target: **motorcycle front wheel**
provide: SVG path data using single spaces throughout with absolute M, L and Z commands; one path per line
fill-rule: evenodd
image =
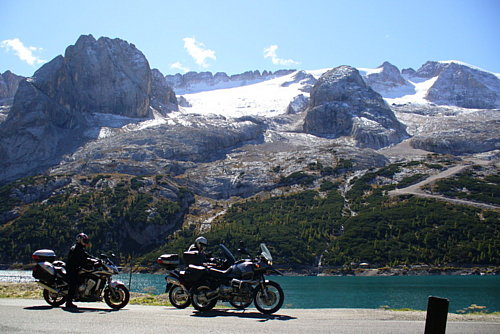
M 168 293 L 169 293 L 169 300 L 171 304 L 175 307 L 179 309 L 183 309 L 187 307 L 191 304 L 191 300 L 189 294 L 190 293 L 183 288 L 177 285 L 173 285 L 170 289 Z
M 45 300 L 48 304 L 52 306 L 57 307 L 65 303 L 66 299 L 66 296 L 61 295 L 50 291 L 44 288 L 43 292 L 43 296 Z
M 194 286 L 191 290 L 191 301 L 195 309 L 199 311 L 209 311 L 215 306 L 217 302 L 217 298 L 210 299 L 208 295 L 212 290 L 210 287 L 204 284 L 200 284 Z
M 271 314 L 277 311 L 282 307 L 284 300 L 284 294 L 282 289 L 278 283 L 271 281 L 269 281 L 257 286 L 255 291 L 254 300 L 255 307 L 262 313 L 267 314 Z
M 119 285 L 113 288 L 108 286 L 104 292 L 104 299 L 107 305 L 114 309 L 120 309 L 124 307 L 128 304 L 130 298 L 130 294 L 127 288 L 123 285 Z

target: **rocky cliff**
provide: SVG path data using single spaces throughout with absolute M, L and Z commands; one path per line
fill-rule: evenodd
M 10 71 L 5 71 L 2 75 L 0 72 L 0 100 L 11 98 L 13 98 L 17 90 L 20 81 L 21 81 L 26 78 L 19 76 L 15 74 Z
M 373 89 L 378 92 L 382 92 L 392 88 L 404 86 L 408 86 L 409 84 L 403 77 L 401 73 L 397 67 L 386 61 L 380 66 L 376 70 L 366 74 L 365 79 L 366 83 Z
M 466 65 L 461 63 L 452 61 L 446 62 L 437 62 L 431 61 L 424 64 L 415 74 L 416 77 L 425 78 L 430 78 L 437 77 L 437 79 L 428 91 L 426 97 L 428 101 L 441 105 L 450 105 L 467 108 L 492 109 L 500 106 L 500 79 L 493 74 Z
M 329 71 L 322 75 L 311 91 L 310 102 L 304 122 L 303 128 L 304 132 L 324 137 L 333 138 L 345 136 L 352 136 L 361 147 L 379 148 L 399 142 L 408 136 L 403 126 L 396 118 L 391 110 L 380 95 L 367 86 L 357 69 L 347 66 L 340 66 Z
M 96 132 L 88 130 L 93 126 L 89 120 L 96 114 L 111 114 L 130 118 L 143 119 L 152 116 L 152 106 L 163 114 L 178 108 L 173 90 L 167 86 L 159 72 L 152 72 L 145 57 L 134 45 L 119 39 L 101 38 L 97 40 L 91 35 L 84 35 L 79 38 L 76 44 L 68 47 L 64 56 L 58 56 L 35 72 L 33 77 L 20 82 L 12 107 L 6 120 L 2 125 L 0 137 L 0 154 L 2 158 L 0 165 L 0 180 L 12 179 L 22 175 L 36 173 L 58 162 L 64 154 L 70 153 L 87 141 L 95 138 Z

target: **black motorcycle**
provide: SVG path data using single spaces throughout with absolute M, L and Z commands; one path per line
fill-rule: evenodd
M 235 262 L 228 269 L 224 270 L 194 266 L 190 268 L 200 276 L 199 281 L 194 284 L 190 290 L 190 297 L 194 308 L 200 311 L 207 311 L 212 309 L 216 304 L 218 300 L 230 302 L 233 306 L 238 305 L 238 308 L 246 308 L 253 302 L 256 308 L 261 312 L 265 314 L 271 314 L 276 312 L 282 307 L 284 300 L 284 294 L 282 289 L 278 283 L 271 281 L 265 279 L 265 274 L 275 273 L 282 274 L 272 267 L 272 256 L 265 244 L 260 244 L 261 254 L 253 259 L 240 260 Z M 227 257 L 235 259 L 231 252 L 224 245 L 220 245 Z
M 79 274 L 80 281 L 75 296 L 75 301 L 86 302 L 91 302 L 102 301 L 103 296 L 107 305 L 114 309 L 120 309 L 127 305 L 130 298 L 130 294 L 123 282 L 111 280 L 112 275 L 118 274 L 119 272 L 117 267 L 108 256 L 101 254 L 100 258 L 93 260 L 93 264 L 86 268 L 80 269 Z M 66 270 L 66 264 L 62 261 L 55 261 L 55 253 L 51 250 L 36 250 L 31 257 L 35 260 L 36 264 L 32 271 L 32 275 L 43 289 L 43 296 L 46 302 L 53 306 L 60 306 L 66 302 L 69 286 Z
M 210 258 L 208 262 L 204 262 L 207 256 L 201 255 L 197 252 L 190 252 L 188 251 L 183 253 L 183 258 L 184 266 L 179 269 L 180 261 L 178 254 L 164 254 L 159 257 L 156 262 L 161 266 L 169 271 L 165 277 L 166 283 L 165 293 L 168 293 L 170 303 L 176 308 L 183 309 L 191 305 L 191 301 L 189 291 L 193 285 L 202 278 L 203 272 L 199 270 L 200 265 L 204 268 L 211 268 L 226 269 L 235 262 L 234 258 L 218 259 L 220 258 Z M 232 305 L 236 307 L 237 305 Z

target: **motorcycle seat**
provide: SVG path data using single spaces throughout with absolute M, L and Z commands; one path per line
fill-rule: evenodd
M 232 269 L 231 267 L 225 270 L 222 270 L 213 268 L 209 268 L 209 270 L 210 274 L 216 277 L 224 277 L 231 273 Z

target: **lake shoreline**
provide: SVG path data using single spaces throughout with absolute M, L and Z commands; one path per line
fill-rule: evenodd
M 372 268 L 319 268 L 311 267 L 293 268 L 275 267 L 285 276 L 359 276 L 363 277 L 370 276 L 437 276 L 442 275 L 457 276 L 476 275 L 480 276 L 493 275 L 500 275 L 500 266 L 485 266 L 463 267 L 441 266 L 430 266 L 420 265 L 418 266 L 392 267 Z M 153 271 L 149 270 L 133 270 L 134 273 L 168 274 L 168 270 L 163 269 Z M 122 273 L 130 273 L 130 268 L 123 268 Z
M 273 276 L 268 278 L 280 284 L 286 293 L 286 300 L 284 306 L 288 308 L 377 308 L 401 310 L 426 310 L 428 296 L 437 296 L 450 300 L 450 312 L 455 313 L 471 312 L 492 313 L 500 312 L 498 284 L 499 276 L 493 275 L 449 275 L 405 276 L 332 276 L 328 277 L 304 276 Z M 165 285 L 164 274 L 131 274 L 123 273 L 113 278 L 124 283 L 130 290 L 137 303 L 144 304 L 155 304 L 166 305 L 168 297 L 165 293 Z M 5 279 L 14 278 L 17 274 L 21 280 L 16 283 L 0 282 L 0 298 L 41 298 L 41 288 L 27 276 L 27 272 L 6 273 Z
M 414 265 L 391 267 L 388 266 L 377 268 L 359 266 L 353 267 L 319 267 L 306 266 L 298 267 L 286 267 L 278 265 L 274 267 L 279 270 L 284 276 L 424 276 L 445 275 L 456 276 L 477 275 L 481 276 L 490 275 L 500 275 L 500 266 L 493 265 L 475 266 L 471 265 L 466 267 L 441 265 L 434 266 L 428 265 Z M 167 274 L 168 270 L 161 268 L 153 268 L 136 265 L 134 266 L 126 265 L 121 267 L 120 273 L 130 273 L 131 269 L 133 273 L 163 274 Z M 34 264 L 24 265 L 26 264 L 16 264 L 0 266 L 0 270 L 32 270 Z
M 433 266 L 419 265 L 417 266 L 389 267 L 373 268 L 364 268 L 360 267 L 356 268 L 322 268 L 319 270 L 316 268 L 304 268 L 301 270 L 282 270 L 283 273 L 288 276 L 431 276 L 448 275 L 453 276 L 478 275 L 482 276 L 487 275 L 500 275 L 500 267 L 497 266 L 471 267 Z

